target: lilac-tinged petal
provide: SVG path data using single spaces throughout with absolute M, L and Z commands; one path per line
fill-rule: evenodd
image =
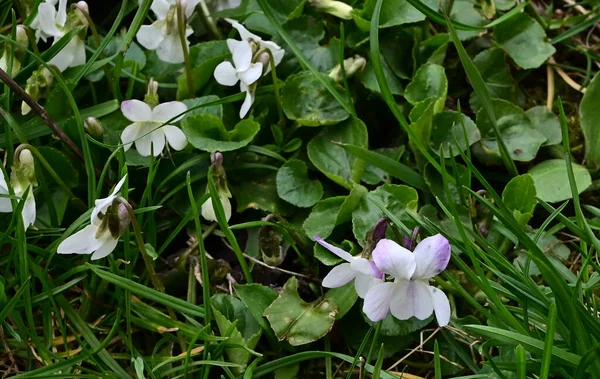
M 357 293 L 360 298 L 364 299 L 369 290 L 375 286 L 379 284 L 384 283 L 384 279 L 380 279 L 373 277 L 369 275 L 365 275 L 357 272 L 354 283 L 355 285 L 355 289 Z
M 172 122 L 176 122 L 180 120 L 186 115 L 182 114 L 187 111 L 187 107 L 184 103 L 177 101 L 168 102 L 162 103 L 153 108 L 152 113 L 152 121 L 160 123 L 165 123 L 175 118 Z
M 240 80 L 237 76 L 237 72 L 233 65 L 230 62 L 226 61 L 221 63 L 216 67 L 213 75 L 217 82 L 222 85 L 229 86 L 234 86 Z
M 394 283 L 395 287 L 390 306 L 390 310 L 393 316 L 400 320 L 406 320 L 413 316 L 421 320 L 427 319 L 433 313 L 433 301 L 427 285 L 419 281 L 411 281 L 404 280 Z
M 374 286 L 369 290 L 364 299 L 363 311 L 371 321 L 376 322 L 385 318 L 390 309 L 390 303 L 394 289 L 395 283 L 387 282 Z
M 410 279 L 414 272 L 416 264 L 413 253 L 389 239 L 382 239 L 377 244 L 372 253 L 373 259 L 377 267 L 381 272 L 393 275 L 395 278 L 404 279 Z
M 351 254 L 343 250 L 328 243 L 318 236 L 314 236 L 315 241 L 328 250 L 334 254 L 348 262 L 353 262 L 354 258 Z
M 415 279 L 426 279 L 434 277 L 445 269 L 449 261 L 451 254 L 450 244 L 447 239 L 440 234 L 436 234 L 436 235 L 423 239 L 417 246 L 414 251 L 414 255 L 416 263 L 416 268 L 412 277 Z
M 431 294 L 433 305 L 434 310 L 438 324 L 441 327 L 447 326 L 450 320 L 451 312 L 450 304 L 448 299 L 444 292 L 432 286 L 428 286 L 428 289 Z
M 343 263 L 333 268 L 323 279 L 322 285 L 323 287 L 332 288 L 337 288 L 342 286 L 346 284 L 352 280 L 357 276 L 357 272 L 350 267 L 352 266 L 348 263 Z
M 377 267 L 374 262 L 368 260 L 364 258 L 357 257 L 353 257 L 351 264 L 353 269 L 363 274 L 371 276 L 379 279 L 383 279 L 384 275 Z
M 103 243 L 103 241 L 95 238 L 96 234 L 98 230 L 98 226 L 94 225 L 88 225 L 83 229 L 61 242 L 57 249 L 57 254 L 90 254 L 100 247 Z
M 152 120 L 152 111 L 150 107 L 146 103 L 139 100 L 134 99 L 132 100 L 126 100 L 121 103 L 121 110 L 124 116 L 131 121 L 136 122 L 147 122 Z

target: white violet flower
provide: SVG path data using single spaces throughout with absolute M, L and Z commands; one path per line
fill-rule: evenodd
M 33 191 L 33 187 L 37 185 L 37 181 L 35 177 L 35 169 L 33 157 L 29 149 L 23 149 L 20 153 L 18 159 L 14 164 L 10 182 L 15 196 L 22 198 L 29 187 L 28 194 L 22 209 L 22 216 L 25 229 L 33 225 L 36 219 L 36 205 Z M 4 176 L 0 174 L 0 195 L 4 195 L 0 199 L 0 212 L 4 213 L 8 213 L 13 211 L 11 199 L 5 196 L 9 195 L 7 180 Z
M 223 164 L 223 155 L 219 152 L 211 153 L 211 163 L 213 168 L 212 177 L 219 196 L 219 199 L 223 207 L 227 222 L 231 219 L 232 209 L 230 199 L 232 196 L 227 184 L 226 173 Z M 202 217 L 208 221 L 217 221 L 217 219 L 211 197 L 202 204 L 201 209 Z M 207 185 L 207 193 L 210 191 Z
M 120 235 L 115 236 L 111 230 L 108 213 L 109 207 L 113 206 L 113 202 L 118 195 L 121 188 L 125 181 L 126 177 L 125 175 L 118 183 L 107 198 L 97 199 L 91 215 L 91 224 L 87 226 L 78 232 L 70 236 L 60 243 L 57 249 L 57 254 L 93 254 L 90 259 L 95 260 L 103 258 L 109 255 L 115 248 L 118 242 Z M 128 226 L 128 215 L 119 215 L 119 223 L 125 222 Z
M 242 41 L 252 41 L 258 44 L 259 50 L 268 49 L 272 53 L 275 66 L 278 66 L 282 60 L 285 54 L 285 50 L 275 43 L 271 41 L 264 41 L 261 37 L 250 32 L 241 24 L 235 20 L 226 18 L 225 20 L 231 24 L 238 32 Z M 265 72 L 265 74 L 271 70 L 270 65 L 267 65 Z
M 356 291 L 359 297 L 364 298 L 371 289 L 384 282 L 384 275 L 377 267 L 374 262 L 361 257 L 356 257 L 347 252 L 328 243 L 316 235 L 314 239 L 322 246 L 347 262 L 340 264 L 335 267 L 327 274 L 322 283 L 323 287 L 332 288 L 340 287 L 353 280 Z
M 136 36 L 139 43 L 148 50 L 155 50 L 160 60 L 170 63 L 180 63 L 184 62 L 184 54 L 179 34 L 176 4 L 176 0 L 154 0 L 151 7 L 157 18 L 155 22 L 150 25 L 142 25 Z M 185 14 L 187 20 L 190 17 L 201 0 L 188 0 L 185 3 Z M 185 33 L 187 47 L 190 43 L 186 38 L 193 33 L 192 27 L 186 25 Z
M 139 154 L 143 156 L 149 156 L 152 150 L 155 157 L 160 155 L 165 147 L 165 140 L 174 149 L 178 151 L 183 149 L 187 144 L 187 140 L 185 134 L 176 126 L 163 124 L 172 119 L 177 117 L 173 122 L 180 121 L 184 116 L 181 114 L 187 110 L 187 106 L 183 102 L 174 101 L 163 103 L 152 108 L 146 103 L 139 100 L 129 100 L 121 102 L 121 111 L 126 118 L 133 122 L 122 131 L 121 138 L 126 152 L 134 143 Z M 153 151 L 151 148 L 153 144 Z
M 394 281 L 376 285 L 366 295 L 363 308 L 364 313 L 373 321 L 383 320 L 389 311 L 396 319 L 405 320 L 414 316 L 421 320 L 427 319 L 434 311 L 438 322 L 441 327 L 448 325 L 450 318 L 450 305 L 447 296 L 440 290 L 428 284 L 429 279 L 434 277 L 445 269 L 449 261 L 451 252 L 448 240 L 441 235 L 439 234 L 424 239 L 418 244 L 413 253 L 391 240 L 385 239 L 380 240 L 372 253 L 374 262 L 379 270 L 394 277 Z
M 240 118 L 245 117 L 254 101 L 254 91 L 249 88 L 262 76 L 263 68 L 263 63 L 252 63 L 253 55 L 252 47 L 248 41 L 239 41 L 228 39 L 227 44 L 232 54 L 233 64 L 227 61 L 220 63 L 215 69 L 214 76 L 218 83 L 228 86 L 233 86 L 240 82 L 240 87 L 242 92 L 246 91 L 246 97 L 240 111 Z

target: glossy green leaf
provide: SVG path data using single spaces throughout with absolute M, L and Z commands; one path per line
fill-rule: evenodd
M 545 32 L 541 25 L 528 15 L 523 12 L 512 17 L 494 28 L 494 35 L 496 43 L 502 47 L 515 62 L 520 67 L 526 69 L 538 68 L 551 56 L 555 53 L 556 49 L 548 42 Z
M 537 195 L 536 190 L 532 176 L 529 173 L 512 178 L 511 180 L 506 186 L 502 194 L 502 198 L 507 208 L 511 210 L 516 221 L 522 226 L 526 225 L 533 215 L 533 212 L 537 203 L 536 196 Z
M 377 80 L 372 63 L 369 61 L 366 66 L 364 70 L 361 72 L 359 77 L 362 84 L 368 89 L 374 92 L 381 93 L 381 90 L 377 81 Z M 384 59 L 382 60 L 383 71 L 387 81 L 390 88 L 391 93 L 395 95 L 402 95 L 404 91 L 403 85 Z
M 553 145 L 560 144 L 562 140 L 561 129 L 559 120 L 553 112 L 549 111 L 547 107 L 543 106 L 536 106 L 526 111 L 527 116 L 528 116 L 537 130 L 546 137 L 547 141 L 544 145 Z
M 215 116 L 219 118 L 223 118 L 223 105 L 221 104 L 208 106 L 204 106 L 200 107 L 201 105 L 214 102 L 219 100 L 219 97 L 215 95 L 210 95 L 189 99 L 185 99 L 181 101 L 186 105 L 188 110 L 197 107 L 199 108 L 194 109 L 186 113 L 186 117 L 202 114 L 209 114 Z
M 567 169 L 565 161 L 561 159 L 551 159 L 543 162 L 530 169 L 529 173 L 533 179 L 538 197 L 547 202 L 559 202 L 572 198 L 572 195 L 568 178 Z M 572 164 L 575 181 L 579 194 L 591 185 L 591 176 L 587 169 L 583 166 Z
M 264 316 L 268 319 L 270 324 L 279 340 L 286 340 L 293 346 L 303 345 L 314 341 L 322 337 L 329 332 L 332 327 L 339 309 L 332 299 L 321 298 L 311 303 L 304 302 L 298 294 L 298 283 L 296 277 L 291 277 L 286 283 L 277 299 L 263 312 Z
M 347 119 L 350 115 L 329 92 L 316 75 L 308 71 L 304 71 L 287 78 L 282 90 L 282 104 L 285 115 L 291 120 L 297 121 L 300 124 L 306 126 L 315 126 L 336 124 Z M 329 78 L 325 78 L 333 85 L 338 86 Z
M 434 110 L 436 103 L 434 96 L 416 104 L 416 105 L 412 110 L 409 117 L 412 122 L 410 126 L 414 133 L 412 136 L 409 136 L 409 145 L 414 155 L 419 169 L 423 168 L 427 162 L 425 155 L 418 148 L 419 145 L 429 147 L 433 126 Z
M 334 38 L 329 43 L 324 46 L 320 44 L 325 36 L 325 30 L 323 21 L 310 16 L 303 16 L 289 20 L 282 26 L 291 38 L 309 61 L 321 72 L 326 72 L 330 70 L 339 63 L 340 59 L 339 54 L 339 40 Z
M 383 28 L 410 23 L 413 23 L 425 20 L 425 15 L 405 1 L 384 0 L 382 7 L 379 24 L 380 27 Z M 376 0 L 366 0 L 364 7 L 364 14 L 370 18 L 371 15 L 375 6 Z M 439 6 L 439 0 L 424 0 L 423 4 L 432 9 L 437 9 Z
M 230 132 L 226 129 L 221 119 L 211 114 L 199 114 L 194 116 L 186 117 L 182 122 L 182 129 L 191 145 L 201 150 L 211 152 L 236 150 L 249 144 L 255 136 L 260 131 L 260 124 L 252 120 L 248 119 L 241 120 Z
M 450 20 L 459 22 L 468 25 L 481 27 L 487 24 L 487 20 L 478 12 L 473 2 L 460 0 L 454 2 L 450 16 Z M 463 41 L 476 37 L 480 33 L 477 31 L 457 30 L 458 37 Z
M 237 212 L 242 212 L 247 209 L 259 209 L 269 213 L 277 213 L 285 216 L 291 212 L 295 208 L 279 197 L 277 192 L 276 177 L 276 172 L 272 171 L 262 175 L 258 175 L 251 180 L 247 180 L 235 185 L 230 186 L 237 204 Z
M 308 172 L 305 162 L 298 160 L 288 160 L 279 170 L 276 179 L 278 195 L 287 202 L 299 207 L 310 207 L 319 201 L 323 195 L 323 185 L 317 180 L 309 180 L 308 176 Z
M 358 295 L 355 290 L 354 281 L 352 281 L 342 286 L 337 288 L 330 289 L 325 293 L 324 300 L 332 300 L 334 304 L 338 304 L 338 312 L 336 315 L 336 320 L 341 319 L 352 307 L 358 299 Z
M 271 332 L 267 322 L 263 316 L 263 313 L 268 307 L 277 297 L 277 293 L 269 287 L 258 284 L 247 284 L 243 285 L 235 285 L 235 291 L 237 295 L 245 305 L 256 321 L 266 332 Z
M 481 139 L 481 133 L 473 121 L 467 116 L 454 111 L 444 111 L 434 116 L 433 121 L 431 136 L 429 143 L 433 151 L 440 155 L 443 148 L 445 158 L 456 156 Z M 453 150 L 451 155 L 450 146 Z M 465 132 L 467 139 L 465 141 Z
M 363 173 L 362 181 L 368 184 L 373 185 L 379 184 L 381 182 L 388 182 L 390 179 L 390 177 L 386 171 L 382 169 L 377 167 L 370 163 L 367 163 L 364 174 Z M 383 148 L 375 149 L 374 152 L 381 155 L 391 159 L 396 162 L 400 159 L 403 154 L 405 150 L 404 145 L 399 147 L 391 148 Z
M 192 69 L 192 75 L 194 87 L 192 93 L 195 93 L 205 86 L 213 77 L 213 73 L 216 66 L 230 56 L 230 54 L 225 41 L 209 41 L 195 44 L 191 46 L 189 52 Z M 188 92 L 186 75 L 185 73 L 178 76 L 177 80 L 178 84 L 177 97 L 178 101 L 189 96 Z
M 600 120 L 600 90 L 600 73 L 597 73 L 590 83 L 584 95 L 579 108 L 581 128 L 583 132 L 585 140 L 585 150 L 587 165 L 591 170 L 597 170 L 600 166 L 600 129 L 598 126 L 598 120 Z
M 417 71 L 409 84 L 406 88 L 405 95 L 406 100 L 413 105 L 432 97 L 435 98 L 434 113 L 438 113 L 443 110 L 448 89 L 448 81 L 443 67 L 436 64 L 429 63 L 420 67 Z

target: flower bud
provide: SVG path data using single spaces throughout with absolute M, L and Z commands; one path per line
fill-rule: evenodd
M 334 0 L 309 0 L 310 5 L 314 7 L 316 10 L 327 13 L 339 18 L 348 20 L 352 19 L 352 15 L 353 7 L 343 2 Z
M 89 135 L 98 140 L 102 140 L 104 135 L 104 129 L 102 125 L 96 118 L 92 117 L 88 117 L 84 122 L 84 128 Z
M 82 12 L 89 15 L 89 9 L 88 4 L 84 1 L 79 1 L 79 2 L 75 4 L 76 8 L 80 10 Z
M 356 55 L 355 56 L 344 60 L 344 68 L 347 79 L 351 77 L 355 74 L 363 70 L 366 65 L 366 59 L 360 56 Z M 333 79 L 338 82 L 343 79 L 342 75 L 341 66 L 342 65 L 338 64 L 329 72 L 329 77 Z
M 127 229 L 131 221 L 127 205 L 123 203 L 123 199 L 114 199 L 112 205 L 108 207 L 105 215 L 102 220 L 103 224 L 105 223 L 114 239 L 118 239 Z
M 230 199 L 232 196 L 227 184 L 226 173 L 223 164 L 223 155 L 219 152 L 211 153 L 212 174 L 212 178 L 216 188 L 227 219 L 229 221 L 232 212 Z M 212 202 L 212 199 L 208 199 L 202 206 L 202 216 L 209 221 L 217 221 Z M 206 191 L 209 192 L 208 185 Z
M 159 103 L 159 99 L 157 91 L 158 91 L 158 82 L 157 82 L 152 78 L 150 78 L 147 89 L 147 93 L 145 96 L 144 101 L 152 108 L 156 107 Z
M 38 184 L 35 172 L 35 162 L 30 150 L 26 148 L 17 148 L 15 158 L 16 158 L 13 164 L 13 169 L 11 173 L 11 184 L 16 190 L 23 191 L 30 186 L 37 186 Z
M 25 88 L 26 93 L 37 102 L 42 98 L 44 98 L 48 96 L 53 80 L 53 75 L 46 67 L 42 67 L 35 71 L 27 80 Z M 27 114 L 32 110 L 25 102 L 22 102 L 22 106 L 21 108 L 23 116 Z
M 19 24 L 16 28 L 16 41 L 20 44 L 26 47 L 28 46 L 29 39 L 28 38 L 26 27 L 23 25 Z

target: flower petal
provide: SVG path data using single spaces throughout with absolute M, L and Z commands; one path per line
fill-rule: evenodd
M 0 212 L 3 213 L 12 212 L 12 206 L 11 199 L 7 197 L 0 197 Z M 0 171 L 0 195 L 7 195 L 9 194 L 6 181 L 2 173 Z
M 369 275 L 365 275 L 361 273 L 357 273 L 354 284 L 355 284 L 355 289 L 359 297 L 364 299 L 369 290 L 375 286 L 379 284 L 384 283 L 384 279 L 380 279 L 373 277 Z
M 226 61 L 221 63 L 216 67 L 213 75 L 217 82 L 222 85 L 229 86 L 233 86 L 240 80 L 237 76 L 237 72 L 233 65 L 230 62 Z
M 444 292 L 432 286 L 427 286 L 432 298 L 433 306 L 438 324 L 441 327 L 448 325 L 450 320 L 451 312 L 450 304 L 448 299 Z
M 140 125 L 137 121 L 127 126 L 123 131 L 121 135 L 121 140 L 124 146 L 123 147 L 125 151 L 129 150 L 131 148 L 132 144 L 138 137 L 140 129 Z
M 164 0 L 153 0 L 151 7 L 151 9 L 159 20 L 163 20 L 167 18 L 169 10 L 171 5 L 168 1 Z
M 110 196 L 114 197 L 118 195 L 119 192 L 124 184 L 127 177 L 127 174 L 125 174 L 119 181 L 115 186 L 113 190 L 111 191 Z
M 393 283 L 395 287 L 390 306 L 390 310 L 393 316 L 400 320 L 406 320 L 413 316 L 421 320 L 428 318 L 433 313 L 433 301 L 427 285 L 419 281 L 405 280 Z
M 136 35 L 137 41 L 145 48 L 149 50 L 153 50 L 157 49 L 160 43 L 164 40 L 165 36 L 165 30 L 163 29 L 161 24 L 157 21 L 151 25 L 142 25 L 138 31 Z
M 172 102 L 167 102 L 157 105 L 152 111 L 152 121 L 156 122 L 165 123 L 169 121 L 176 122 L 180 120 L 186 115 L 182 114 L 187 111 L 187 107 L 184 103 L 177 101 L 170 101 Z M 174 117 L 175 119 L 171 121 Z
M 94 252 L 90 259 L 95 260 L 103 258 L 109 255 L 115 248 L 118 242 L 118 239 L 114 239 L 110 233 L 111 232 L 105 233 L 107 237 L 102 239 L 102 243 L 100 247 Z
M 255 63 L 250 66 L 246 71 L 240 72 L 238 74 L 239 79 L 246 85 L 249 86 L 257 81 L 262 75 L 263 70 L 263 66 L 261 62 Z
M 318 236 L 314 236 L 314 240 L 322 246 L 334 254 L 348 262 L 353 262 L 354 258 L 351 254 L 343 250 L 328 243 Z
M 252 54 L 253 54 L 251 45 L 247 42 L 241 42 L 235 45 L 235 49 L 231 52 L 235 68 L 237 72 L 241 72 L 245 71 L 250 67 L 252 58 Z
M 369 290 L 364 299 L 363 311 L 371 321 L 376 322 L 385 318 L 390 309 L 391 298 L 394 291 L 395 283 L 387 282 L 375 286 Z
M 104 241 L 95 238 L 99 227 L 95 225 L 88 225 L 83 229 L 61 242 L 57 249 L 57 254 L 90 254 L 100 247 Z
M 390 274 L 397 278 L 404 279 L 410 279 L 414 272 L 416 265 L 414 255 L 413 253 L 389 239 L 382 239 L 377 244 L 372 254 L 375 263 L 380 271 L 384 273 Z
M 164 149 L 165 143 L 165 136 L 162 127 L 158 129 L 153 131 L 137 140 L 136 145 L 137 150 L 140 155 L 145 156 L 150 156 L 152 152 L 154 156 L 159 156 Z
M 202 205 L 201 209 L 201 213 L 203 218 L 208 221 L 217 221 L 216 217 L 212 203 L 212 201 L 209 197 L 209 199 L 205 201 Z
M 239 117 L 242 119 L 247 115 L 255 99 L 253 91 L 247 90 L 246 91 L 246 96 L 241 108 L 240 109 Z
M 36 38 L 39 40 L 40 37 L 45 40 L 49 36 L 56 37 L 62 34 L 56 27 L 56 8 L 51 4 L 45 2 L 41 2 L 38 7 L 38 13 L 31 25 L 36 31 Z
M 182 130 L 175 126 L 171 125 L 164 125 L 162 129 L 167 140 L 169 144 L 174 150 L 179 151 L 183 149 L 187 144 L 187 140 L 186 136 L 182 131 Z
M 124 116 L 131 121 L 136 122 L 147 122 L 152 120 L 152 111 L 150 107 L 146 103 L 139 100 L 133 99 L 135 100 L 126 100 L 121 103 L 121 110 Z
M 24 226 L 25 230 L 26 229 L 34 224 L 36 219 L 36 205 L 32 187 L 30 187 L 28 196 L 25 201 L 24 206 L 22 210 L 22 214 Z
M 343 263 L 336 266 L 327 274 L 323 280 L 322 285 L 323 287 L 332 288 L 337 288 L 342 286 L 346 284 L 355 278 L 358 273 L 350 267 L 352 266 L 348 263 Z
M 451 255 L 451 251 L 449 241 L 440 234 L 436 234 L 436 235 L 423 239 L 417 246 L 414 251 L 414 255 L 416 263 L 416 268 L 412 277 L 416 279 L 425 279 L 434 277 L 445 269 L 449 261 Z
M 77 47 L 76 42 L 77 37 L 73 37 L 48 63 L 57 67 L 57 69 L 61 72 L 65 71 L 68 67 L 70 67 L 74 59 L 75 51 Z M 55 42 L 59 40 L 56 38 Z
M 73 58 L 71 63 L 68 67 L 74 67 L 82 65 L 86 63 L 86 59 L 85 46 L 83 40 L 76 35 L 72 40 L 74 43 L 72 54 L 73 52 Z
M 182 46 L 179 37 L 178 33 L 172 33 L 167 35 L 166 35 L 164 39 L 160 42 L 156 50 L 156 52 L 160 60 L 170 63 L 184 63 L 184 55 Z M 189 41 L 186 40 L 187 45 L 189 49 Z
M 363 274 L 371 276 L 380 279 L 384 278 L 383 272 L 379 271 L 377 267 L 373 261 L 370 261 L 364 258 L 357 257 L 353 257 L 351 264 L 353 269 Z
M 65 24 L 67 19 L 67 10 L 66 12 L 67 4 L 67 0 L 59 0 L 58 6 L 58 10 L 55 21 L 56 24 L 62 27 L 66 25 Z
M 228 197 L 224 194 L 220 194 L 220 200 L 223 207 L 227 222 L 228 221 L 229 221 L 231 217 L 232 212 L 231 203 Z
M 187 0 L 186 8 L 185 9 L 185 13 L 187 18 L 191 17 L 196 7 L 202 0 Z
M 252 39 L 255 41 L 262 41 L 261 37 L 258 36 L 250 32 L 241 24 L 235 20 L 226 18 L 224 19 L 231 24 L 238 32 L 240 35 L 240 39 L 247 41 L 248 39 Z

